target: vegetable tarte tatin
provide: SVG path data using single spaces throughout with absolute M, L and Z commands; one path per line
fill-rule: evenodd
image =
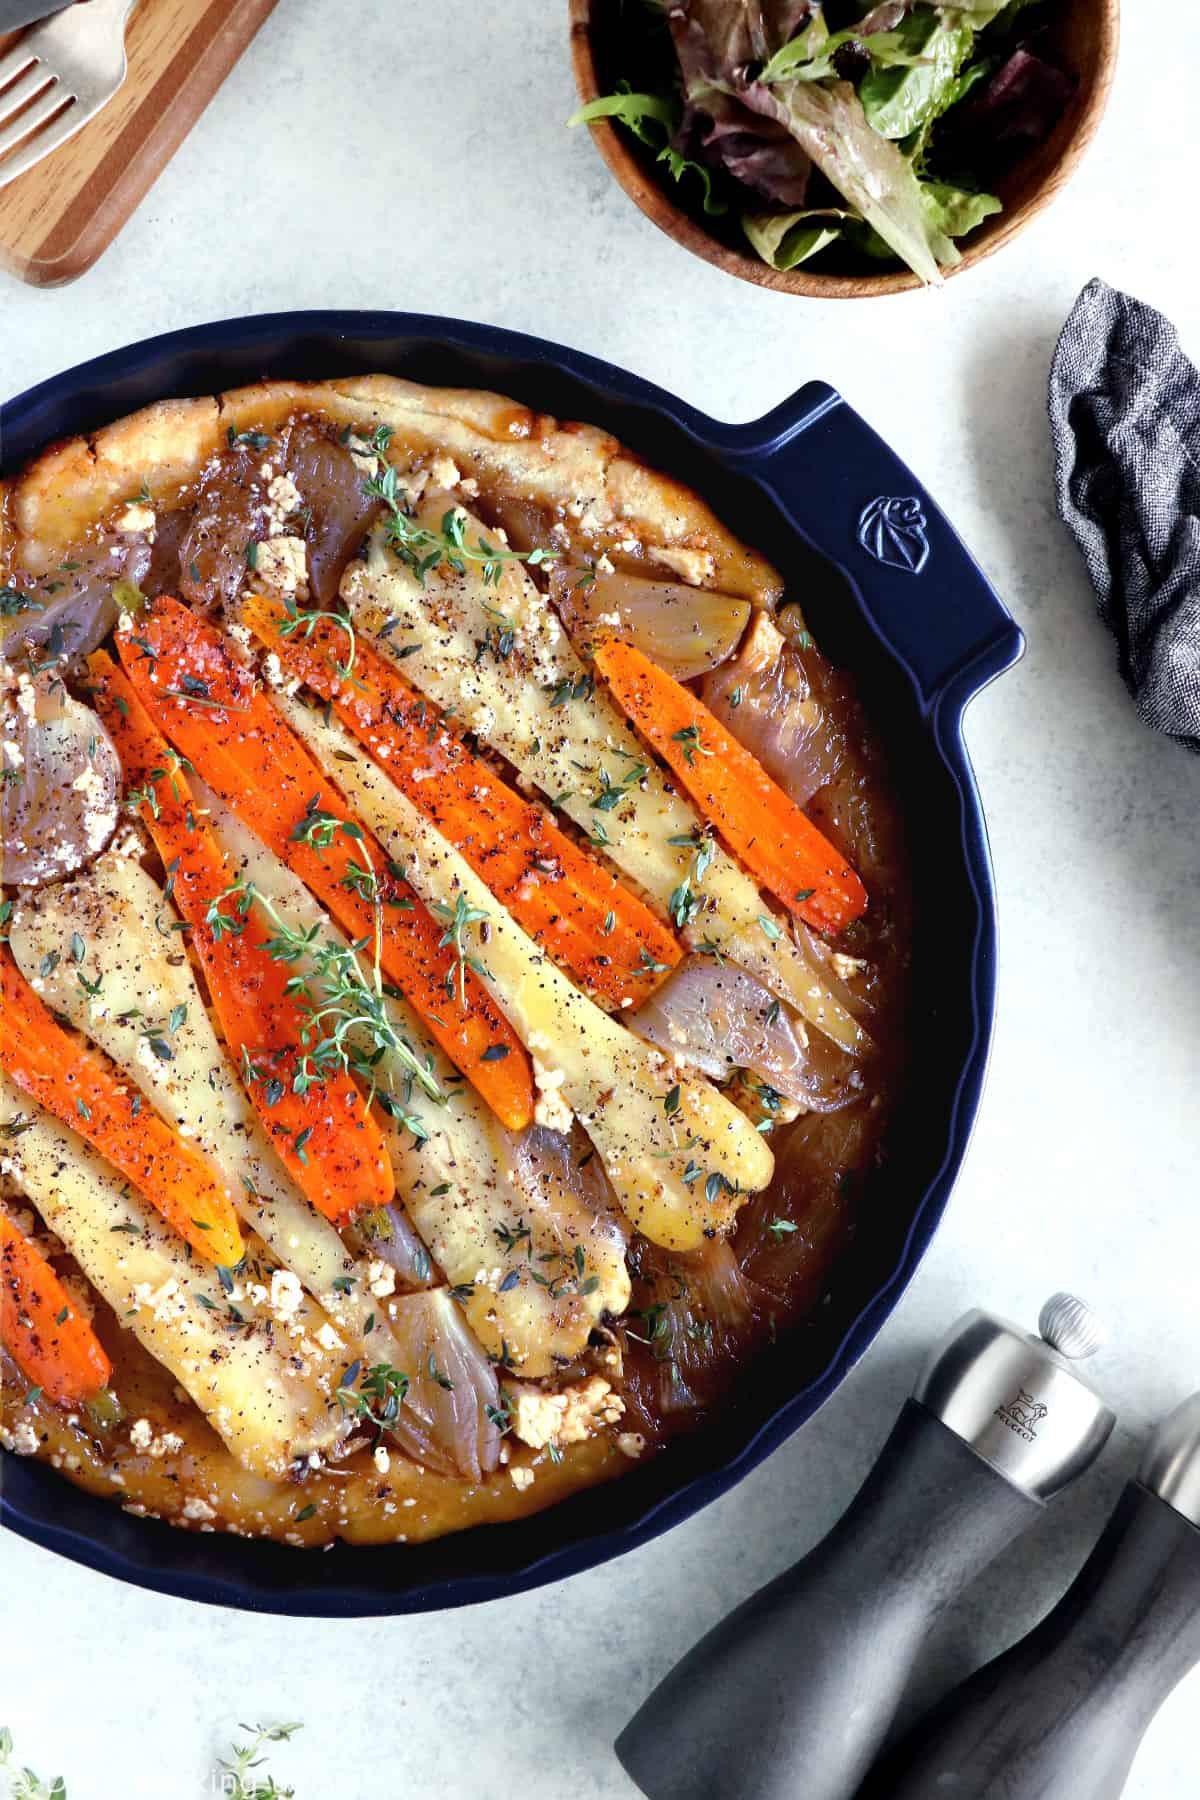
M 879 1154 L 902 1056 L 909 903 L 898 827 L 882 764 L 848 685 L 819 654 L 774 568 L 740 544 L 697 497 L 589 426 L 563 425 L 500 397 L 372 378 L 169 402 L 47 451 L 0 489 L 0 608 L 3 618 L 0 1113 L 4 1446 L 42 1458 L 133 1512 L 296 1543 L 413 1540 L 534 1510 L 649 1457 L 744 1379 L 756 1345 L 815 1304 L 854 1216 L 856 1180 Z

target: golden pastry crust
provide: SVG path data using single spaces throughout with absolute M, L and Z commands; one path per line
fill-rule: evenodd
M 264 382 L 209 398 L 160 401 L 90 434 L 46 449 L 9 482 L 10 563 L 36 574 L 50 570 L 66 549 L 106 524 L 144 488 L 158 508 L 175 505 L 231 431 L 274 427 L 295 413 L 318 413 L 369 437 L 380 425 L 391 430 L 389 458 L 405 466 L 418 466 L 435 456 L 450 457 L 463 477 L 567 515 L 573 549 L 600 555 L 633 547 L 653 562 L 655 549 L 702 552 L 703 584 L 767 605 L 781 593 L 782 582 L 770 564 L 739 542 L 690 489 L 640 462 L 608 434 L 590 425 L 560 422 L 500 395 L 482 391 L 434 388 L 379 375 L 322 383 Z

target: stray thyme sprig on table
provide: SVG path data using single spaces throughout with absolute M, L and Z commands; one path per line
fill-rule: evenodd
M 219 1759 L 218 1766 L 221 1782 L 219 1791 L 231 1800 L 295 1800 L 296 1789 L 278 1786 L 273 1776 L 264 1772 L 264 1760 L 260 1752 L 264 1745 L 289 1741 L 302 1727 L 298 1722 L 273 1726 L 241 1724 L 240 1730 L 254 1733 L 249 1744 L 231 1745 L 231 1759 Z M 232 1780 L 232 1786 L 224 1778 Z

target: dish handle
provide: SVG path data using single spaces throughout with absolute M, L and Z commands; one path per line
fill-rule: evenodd
M 869 625 L 908 671 L 924 713 L 950 698 L 960 706 L 1021 656 L 1025 644 L 1021 631 L 935 502 L 879 435 L 830 386 L 813 383 L 754 425 L 738 428 L 738 442 L 728 447 L 773 494 L 803 534 L 848 575 Z

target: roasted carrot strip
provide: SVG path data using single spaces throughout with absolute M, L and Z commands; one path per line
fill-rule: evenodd
M 241 1262 L 244 1251 L 233 1203 L 213 1169 L 194 1147 L 176 1135 L 136 1092 L 120 1080 L 100 1054 L 77 1043 L 59 1025 L 20 972 L 7 947 L 0 947 L 0 1065 L 18 1086 L 87 1140 L 142 1193 L 170 1225 L 206 1260 L 231 1267 Z
M 219 632 L 174 600 L 160 596 L 117 641 L 124 668 L 153 721 L 232 808 L 309 887 L 369 953 L 379 928 L 381 968 L 412 1004 L 440 1045 L 508 1127 L 522 1130 L 533 1115 L 532 1070 L 520 1041 L 465 959 L 478 954 L 452 922 L 439 923 L 418 898 L 375 838 L 356 822 L 338 794 Z
M 24 1375 L 56 1403 L 80 1403 L 92 1397 L 109 1383 L 111 1363 L 88 1321 L 78 1313 L 70 1295 L 49 1263 L 8 1217 L 0 1213 L 0 1267 L 3 1276 L 0 1291 L 0 1338 Z
M 631 645 L 615 640 L 595 646 L 595 663 L 622 709 L 644 738 L 670 766 L 679 782 L 750 872 L 794 914 L 822 932 L 837 933 L 865 910 L 868 895 L 853 868 L 771 779 L 752 754 L 731 736 L 698 698 Z
M 356 642 L 352 670 L 344 676 L 348 646 L 344 627 L 327 615 L 287 634 L 288 613 L 280 603 L 262 596 L 243 601 L 243 618 L 259 638 L 279 655 L 284 668 L 333 705 L 335 711 L 382 768 L 455 846 L 531 936 L 586 987 L 616 1010 L 645 998 L 647 969 L 671 969 L 682 954 L 672 933 L 610 873 L 554 825 L 545 810 L 526 801 L 469 751 L 444 715 L 368 647 Z
M 305 1061 L 306 1013 L 289 988 L 293 970 L 268 953 L 269 934 L 255 913 L 241 919 L 235 932 L 216 930 L 208 921 L 209 908 L 227 894 L 235 876 L 204 819 L 196 814 L 181 762 L 162 737 L 121 670 L 102 650 L 89 658 L 93 700 L 116 745 L 128 785 L 145 795 L 139 811 L 163 862 L 176 904 L 192 928 L 190 940 L 199 957 L 222 1030 L 264 1127 L 296 1183 L 320 1212 L 337 1223 L 363 1208 L 386 1207 L 394 1196 L 394 1178 L 383 1135 L 352 1078 L 344 1072 L 295 1086 Z

